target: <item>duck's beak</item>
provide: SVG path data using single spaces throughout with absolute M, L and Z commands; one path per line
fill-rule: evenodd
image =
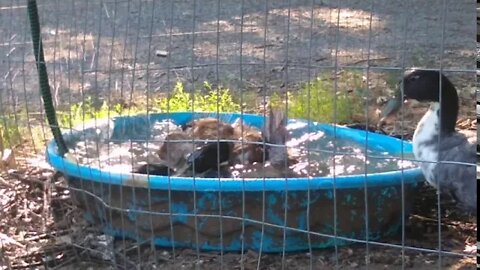
M 402 103 L 405 104 L 409 104 L 409 100 L 403 97 L 401 92 L 399 89 L 392 98 L 388 100 L 382 111 L 380 115 L 380 119 L 377 126 L 381 126 L 385 124 L 388 119 L 397 114 L 401 107 L 402 107 Z

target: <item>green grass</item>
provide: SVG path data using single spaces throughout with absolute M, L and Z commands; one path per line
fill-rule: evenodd
M 362 100 L 363 86 L 361 73 L 353 71 L 343 71 L 337 78 L 337 94 L 334 93 L 335 85 L 330 72 L 321 73 L 317 78 L 310 82 L 303 84 L 299 90 L 294 92 L 291 91 L 287 92 L 288 106 L 288 114 L 290 118 L 298 118 L 309 119 L 314 121 L 330 123 L 334 122 L 339 123 L 352 123 L 354 116 L 363 113 L 363 104 Z M 272 105 L 276 107 L 285 106 L 282 101 L 286 98 L 274 93 L 271 98 Z

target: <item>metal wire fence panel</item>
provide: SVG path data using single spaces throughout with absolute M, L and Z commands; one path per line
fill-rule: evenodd
M 37 2 L 46 67 L 57 118 L 71 153 L 64 159 L 58 154 L 43 107 L 26 0 L 0 0 L 0 170 L 0 269 L 42 268 L 65 269 L 283 269 L 416 268 L 420 269 L 474 267 L 476 216 L 464 213 L 455 202 L 462 199 L 439 191 L 426 182 L 420 167 L 448 168 L 435 174 L 437 180 L 448 174 L 453 184 L 476 166 L 475 161 L 461 158 L 477 141 L 470 135 L 471 145 L 449 147 L 449 138 L 440 136 L 432 149 L 463 149 L 444 161 L 442 152 L 433 158 L 420 158 L 412 137 L 428 106 L 424 102 L 401 108 L 397 120 L 378 125 L 391 96 L 409 92 L 401 76 L 412 68 L 442 72 L 458 91 L 459 110 L 455 125 L 459 131 L 473 134 L 477 128 L 472 108 L 477 90 L 473 57 L 479 53 L 474 38 L 474 2 L 469 0 L 418 1 L 300 0 L 263 1 L 197 0 L 158 1 L 154 0 L 46 0 Z M 440 94 L 440 129 L 445 123 L 442 111 L 454 107 L 455 101 Z M 424 85 L 438 85 L 441 93 L 449 89 L 442 79 Z

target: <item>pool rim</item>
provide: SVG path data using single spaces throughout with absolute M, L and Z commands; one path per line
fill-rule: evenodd
M 131 173 L 122 173 L 102 170 L 86 165 L 79 165 L 71 156 L 63 157 L 58 156 L 55 140 L 50 140 L 47 145 L 46 152 L 46 158 L 48 162 L 54 169 L 71 177 L 76 177 L 84 180 L 117 185 L 148 188 L 156 190 L 201 191 L 232 191 L 236 192 L 247 191 L 262 191 L 266 190 L 279 191 L 293 191 L 323 189 L 363 188 L 369 187 L 399 185 L 404 184 L 415 184 L 423 180 L 420 168 L 414 168 L 376 173 L 321 177 L 283 178 L 247 178 L 243 179 L 223 178 L 204 178 L 159 176 Z M 369 143 L 372 138 L 384 142 L 394 154 L 403 149 L 403 155 L 411 154 L 411 143 L 407 141 L 380 134 L 328 124 L 309 122 L 325 129 L 334 129 L 337 135 L 350 133 L 356 139 L 368 137 Z M 174 115 L 180 116 L 201 117 L 209 116 L 213 113 L 172 112 L 168 113 L 161 113 L 149 114 L 148 117 L 157 116 L 166 116 L 175 120 Z M 252 114 L 226 113 L 218 113 L 224 116 L 250 118 L 265 119 L 264 116 Z M 147 115 L 133 115 L 107 119 L 112 121 L 135 117 L 143 117 Z M 298 119 L 291 119 L 298 121 L 309 121 Z M 96 119 L 97 124 L 103 119 Z M 64 133 L 65 137 L 70 134 Z M 399 144 L 402 146 L 392 147 Z M 83 127 L 89 124 L 82 124 Z

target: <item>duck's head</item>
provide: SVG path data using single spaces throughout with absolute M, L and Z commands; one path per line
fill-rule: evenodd
M 444 75 L 438 71 L 428 70 L 412 70 L 404 73 L 403 79 L 399 82 L 399 86 L 394 97 L 388 101 L 382 112 L 379 124 L 383 124 L 387 118 L 397 113 L 403 104 L 409 104 L 411 99 L 420 102 L 431 102 L 441 104 L 441 114 L 442 130 L 447 132 L 454 131 L 459 108 L 457 91 L 449 79 Z M 402 87 L 403 89 L 403 97 L 402 94 Z
M 440 92 L 442 92 L 442 102 L 444 98 L 453 98 L 458 99 L 456 89 L 447 77 L 438 71 L 426 70 L 412 70 L 405 73 L 403 78 L 400 83 L 401 88 L 403 83 L 404 100 L 407 101 L 413 99 L 422 102 L 440 102 Z M 448 105 L 458 102 L 457 100 L 446 100 Z

